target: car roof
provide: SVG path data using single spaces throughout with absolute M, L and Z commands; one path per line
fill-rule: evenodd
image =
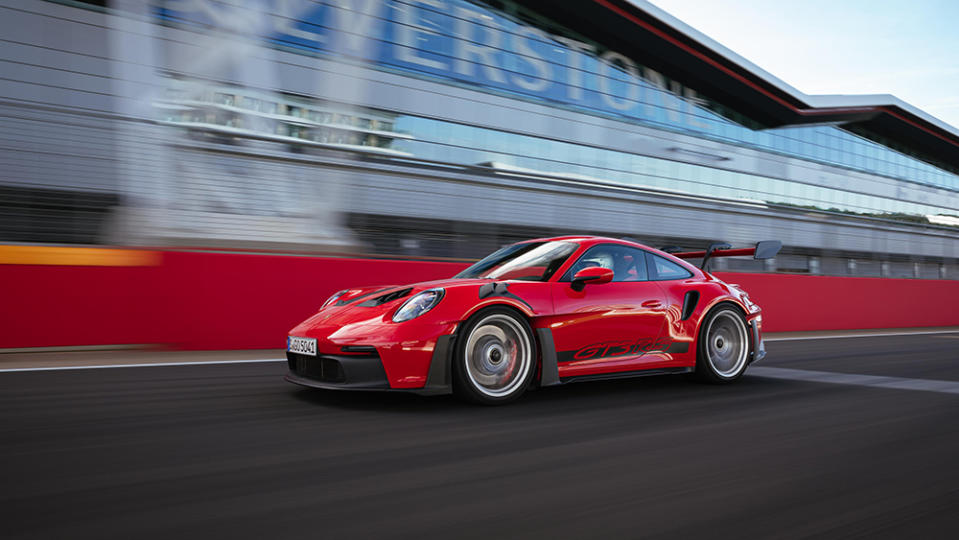
M 676 257 L 671 254 L 630 239 L 608 237 L 588 235 L 570 235 L 563 236 L 533 239 L 519 243 L 559 241 L 565 241 L 577 243 L 587 248 L 597 244 L 608 243 L 614 243 L 641 248 L 671 260 L 693 271 L 693 275 L 701 278 L 705 276 L 701 270 L 687 261 Z
M 615 243 L 638 246 L 648 250 L 659 251 L 659 250 L 630 239 L 608 237 L 588 235 L 570 235 L 566 236 L 562 236 L 532 239 L 521 243 L 537 242 L 560 241 L 566 241 L 578 243 L 584 245 L 591 245 L 599 243 Z

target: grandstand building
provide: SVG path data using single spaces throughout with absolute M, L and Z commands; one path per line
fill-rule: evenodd
M 0 242 L 174 245 L 303 251 L 348 250 L 391 256 L 474 258 L 515 239 L 575 232 L 634 237 L 651 245 L 703 246 L 712 241 L 783 240 L 784 253 L 770 263 L 723 260 L 717 269 L 925 279 L 959 279 L 959 130 L 892 96 L 807 96 L 644 0 L 549 1 L 379 0 L 335 1 L 110 0 L 97 2 L 25 0 L 0 4 L 0 39 L 4 44 L 0 97 L 3 166 L 0 170 Z

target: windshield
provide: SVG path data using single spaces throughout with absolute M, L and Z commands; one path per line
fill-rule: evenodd
M 454 277 L 461 278 L 484 278 L 508 280 L 547 281 L 579 246 L 575 243 L 558 241 L 513 244 L 497 251 L 466 269 Z

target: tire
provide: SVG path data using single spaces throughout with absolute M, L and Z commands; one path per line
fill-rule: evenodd
M 490 307 L 480 311 L 470 318 L 459 335 L 453 360 L 453 388 L 456 395 L 471 402 L 489 405 L 498 405 L 512 402 L 524 393 L 534 376 L 537 362 L 536 346 L 530 326 L 524 317 L 514 310 L 506 307 Z
M 730 305 L 721 305 L 708 314 L 701 325 L 697 343 L 696 375 L 699 380 L 715 384 L 723 384 L 733 382 L 741 377 L 747 366 L 751 347 L 749 330 L 741 311 Z

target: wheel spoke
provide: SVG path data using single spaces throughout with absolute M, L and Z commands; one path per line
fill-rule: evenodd
M 466 355 L 466 373 L 476 389 L 482 393 L 492 397 L 499 397 L 507 395 L 516 390 L 524 381 L 532 363 L 532 349 L 530 340 L 522 325 L 512 317 L 502 314 L 493 314 L 486 317 L 474 326 L 468 337 L 465 349 Z
M 711 319 L 705 335 L 706 339 L 705 345 L 707 358 L 714 371 L 720 376 L 726 378 L 732 378 L 738 375 L 745 366 L 749 344 L 745 325 L 741 317 L 729 310 L 719 312 Z

